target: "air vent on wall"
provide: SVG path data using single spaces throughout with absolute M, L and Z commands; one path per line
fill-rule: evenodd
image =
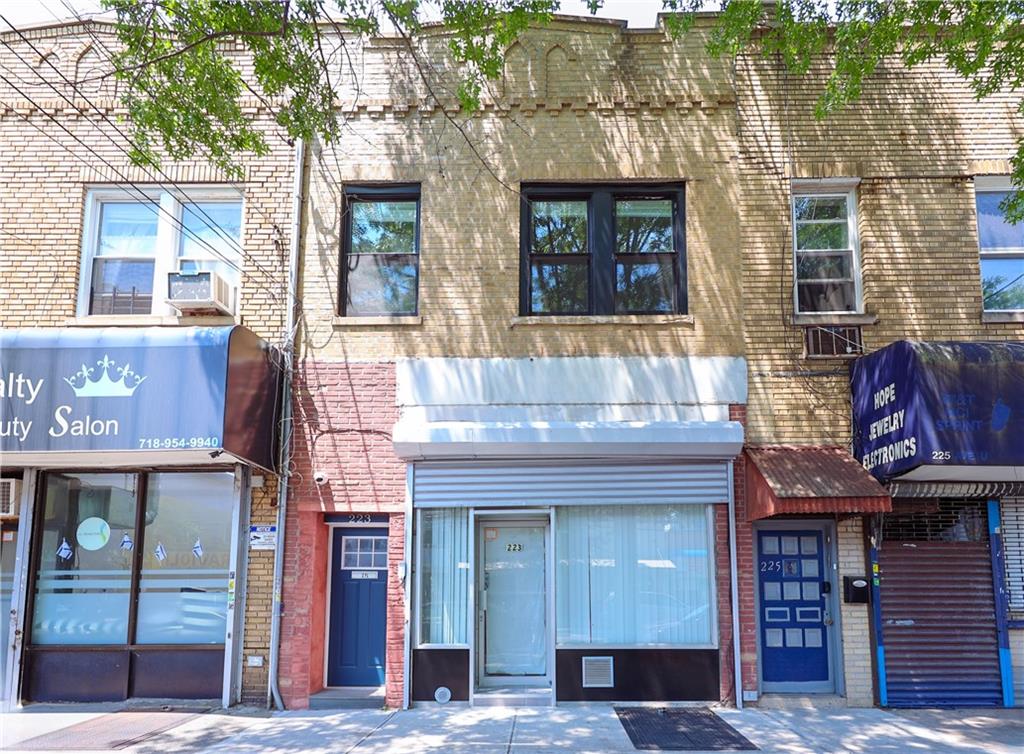
M 11 517 L 17 517 L 20 499 L 21 481 L 16 479 L 0 479 L 0 518 Z
M 582 660 L 582 688 L 614 688 L 614 677 L 613 658 L 609 656 L 584 656 Z

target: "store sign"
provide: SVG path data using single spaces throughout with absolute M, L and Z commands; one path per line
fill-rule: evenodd
M 270 372 L 268 359 L 258 351 L 252 358 L 252 342 L 263 343 L 251 333 L 235 327 L 189 328 L 136 328 L 64 330 L 21 330 L 0 332 L 0 453 L 24 453 L 94 451 L 214 451 L 227 448 L 231 429 L 228 413 L 243 401 L 249 405 L 247 430 L 242 422 L 234 422 L 242 432 L 258 431 L 261 415 L 250 411 L 253 405 L 271 406 L 261 411 L 273 413 L 272 395 L 253 394 L 252 388 L 262 386 L 259 375 L 253 381 L 251 365 L 260 359 L 263 374 Z M 270 438 L 259 438 L 260 449 L 248 441 L 240 443 L 248 451 L 261 450 L 260 456 L 270 456 Z M 231 375 L 241 374 L 243 379 L 229 380 L 229 371 L 238 360 L 245 364 Z M 228 387 L 241 384 L 247 389 L 239 401 Z M 240 359 L 235 351 L 246 351 Z
M 855 455 L 877 478 L 887 480 L 923 465 L 1024 466 L 1024 343 L 928 343 L 899 341 L 857 360 L 853 365 L 852 380 Z

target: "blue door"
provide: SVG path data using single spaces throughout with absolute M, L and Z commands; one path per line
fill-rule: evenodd
M 825 536 L 821 529 L 791 530 L 766 530 L 757 532 L 760 642 L 762 683 L 764 691 L 797 691 L 820 692 L 834 691 L 829 652 L 828 628 L 832 621 L 829 614 L 831 584 L 824 554 Z
M 330 632 L 328 645 L 327 686 L 379 686 L 385 682 L 386 621 L 388 564 L 387 559 L 387 528 L 336 528 L 333 535 L 330 607 Z

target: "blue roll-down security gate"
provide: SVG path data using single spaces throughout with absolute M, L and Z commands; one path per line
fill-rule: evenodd
M 999 520 L 998 494 L 986 491 L 1015 487 L 1024 477 L 1024 342 L 922 342 L 898 341 L 854 362 L 851 381 L 855 455 L 880 481 L 891 484 L 894 510 L 875 520 L 872 533 L 873 603 L 880 701 L 883 706 L 1009 706 L 1013 704 Z

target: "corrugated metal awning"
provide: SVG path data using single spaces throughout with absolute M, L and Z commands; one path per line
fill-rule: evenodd
M 764 446 L 746 449 L 747 519 L 752 521 L 777 515 L 796 514 L 872 513 L 892 511 L 890 493 L 843 448 L 830 446 Z

